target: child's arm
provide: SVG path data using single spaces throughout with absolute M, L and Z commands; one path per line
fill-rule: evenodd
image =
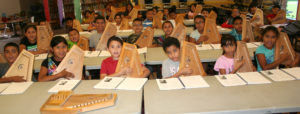
M 148 77 L 150 73 L 149 69 L 144 66 L 142 66 L 143 74 L 141 77 L 144 78 Z
M 131 72 L 131 69 L 127 67 L 128 68 L 123 68 L 118 72 L 112 73 L 114 74 L 107 75 L 106 73 L 100 74 L 100 79 L 102 79 L 107 76 L 112 77 L 119 77 L 125 75 L 126 75 L 126 74 Z
M 235 65 L 237 66 L 234 66 L 234 68 L 230 73 L 230 74 L 234 74 L 235 73 L 243 66 L 244 62 L 239 62 Z M 219 69 L 219 72 L 221 75 L 225 75 L 226 73 L 226 69 Z
M 178 71 L 177 73 L 170 77 L 168 78 L 178 78 L 180 76 L 185 75 L 189 75 L 193 73 L 193 72 L 191 68 L 185 68 L 183 69 Z
M 273 63 L 267 64 L 267 62 L 264 54 L 258 54 L 256 55 L 260 66 L 261 66 L 262 70 L 267 70 L 272 69 L 276 67 L 289 58 L 289 55 L 287 54 L 282 54 L 281 53 L 280 58 L 279 60 L 275 60 Z
M 291 63 L 292 64 L 288 66 L 291 67 L 296 67 L 298 65 L 300 57 L 299 59 L 299 53 L 295 53 L 295 60 Z
M 47 73 L 48 73 L 48 69 L 46 67 L 42 66 L 41 67 L 40 72 L 38 77 L 38 81 L 41 82 L 47 81 L 51 81 L 61 78 L 67 78 L 67 79 L 71 77 L 74 77 L 74 74 L 69 72 L 65 70 L 64 70 L 59 73 L 55 75 L 48 76 Z
M 22 76 L 14 76 L 10 77 L 0 78 L 0 83 L 14 82 L 24 82 L 27 80 L 24 80 Z
M 200 44 L 200 43 L 208 40 L 210 38 L 206 35 L 201 35 L 197 41 L 196 40 L 196 44 Z

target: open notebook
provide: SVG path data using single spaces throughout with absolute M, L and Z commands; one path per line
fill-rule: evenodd
M 79 84 L 80 80 L 59 80 L 53 87 L 48 90 L 48 92 L 53 92 L 55 93 L 59 91 L 69 91 L 73 89 L 73 88 Z
M 294 77 L 298 80 L 300 79 L 300 75 L 299 70 L 300 72 L 300 67 L 293 67 L 295 68 L 282 69 L 283 71 L 289 74 Z
M 273 69 L 275 70 L 271 70 L 261 71 L 262 75 L 263 74 L 274 81 L 286 81 L 295 80 L 295 78 L 294 78 L 288 74 L 279 69 Z
M 198 75 L 194 76 L 184 76 L 177 78 L 160 79 L 158 79 L 156 80 L 159 88 L 161 90 L 170 90 L 181 89 L 186 88 L 184 89 L 197 88 L 202 88 L 209 87 L 208 83 L 204 80 L 202 76 Z
M 235 86 L 246 85 L 246 82 L 241 79 L 237 74 L 228 74 L 226 75 L 216 75 L 215 78 L 224 86 Z
M 94 86 L 94 88 L 99 89 L 113 89 L 130 90 L 137 90 L 137 91 L 142 89 L 142 88 L 147 81 L 149 79 L 145 78 L 138 78 L 122 77 L 106 77 L 103 79 L 98 83 Z
M 243 73 L 238 73 L 238 74 L 242 79 L 246 81 L 247 84 L 264 84 L 271 83 L 271 81 L 270 81 L 259 73 L 260 72 L 247 72 Z

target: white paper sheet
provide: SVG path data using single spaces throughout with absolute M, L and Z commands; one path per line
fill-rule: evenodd
M 196 45 L 196 49 L 199 50 L 212 50 L 213 49 L 210 44 L 203 44 L 201 45 Z
M 45 54 L 41 54 L 35 55 L 35 60 L 43 60 L 47 58 L 48 54 L 49 53 L 43 53 Z
M 120 77 L 106 77 L 103 79 L 98 83 L 94 86 L 94 88 L 99 89 L 116 89 L 116 87 L 126 78 Z
M 147 53 L 147 47 L 143 47 L 145 48 L 139 48 L 138 51 L 139 54 Z
M 288 73 L 294 77 L 298 80 L 300 80 L 300 72 L 299 74 L 300 70 L 300 67 L 293 67 L 295 68 L 281 69 L 284 71 Z
M 259 46 L 263 44 L 262 42 L 252 42 L 252 44 Z
M 11 85 L 11 83 L 4 83 L 0 84 L 0 93 L 3 91 Z
M 84 51 L 84 56 L 87 57 L 95 57 L 99 56 L 100 52 L 101 51 Z
M 81 81 L 79 80 L 59 80 L 57 84 L 52 87 L 52 88 L 48 90 L 48 92 L 52 92 L 65 91 L 71 90 Z
M 246 85 L 246 81 L 245 83 L 237 74 L 229 74 L 225 75 L 217 75 L 215 76 L 218 81 L 224 86 L 235 86 Z
M 103 50 L 103 52 L 102 50 L 99 56 L 102 57 L 107 57 L 112 55 L 108 52 L 110 51 Z
M 263 76 L 258 72 L 248 72 L 244 73 L 239 73 L 237 74 L 247 82 L 247 84 L 262 84 L 271 83 L 271 81 L 270 81 Z
M 246 43 L 248 49 L 249 48 L 257 48 L 258 46 L 252 43 Z
M 221 49 L 221 44 L 210 44 L 213 48 L 213 49 L 217 50 L 215 49 Z
M 147 78 L 133 78 L 127 77 L 117 88 L 117 89 L 126 90 L 137 90 L 135 91 L 141 90 L 141 89 L 147 81 L 149 79 Z
M 167 79 L 156 79 L 158 85 L 161 91 L 162 90 L 170 90 L 179 89 L 183 89 L 184 87 L 181 82 L 180 82 L 178 78 L 171 78 Z
M 178 78 L 182 81 L 182 82 L 184 85 L 186 89 L 193 88 L 202 88 L 209 87 L 208 83 L 204 80 L 202 76 L 198 75 L 196 76 L 183 76 Z
M 15 94 L 21 94 L 25 92 L 33 83 L 34 82 L 21 82 L 19 83 L 12 83 L 1 93 L 2 95 Z
M 296 79 L 292 77 L 286 73 L 278 69 L 273 69 L 275 70 L 271 70 L 261 71 L 261 73 L 262 73 L 266 76 L 274 81 L 287 81 L 294 80 Z

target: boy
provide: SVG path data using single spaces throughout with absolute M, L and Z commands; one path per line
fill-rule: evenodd
M 137 18 L 135 19 L 134 19 L 132 24 L 133 26 L 134 33 L 130 35 L 126 40 L 125 38 L 125 42 L 133 44 L 137 41 L 140 36 L 141 36 L 143 28 L 142 22 L 143 22 L 141 18 Z
M 231 32 L 229 34 L 233 36 L 234 37 L 236 41 L 241 41 L 242 39 L 242 30 L 243 32 L 242 28 L 243 22 L 242 18 L 238 16 L 239 17 L 235 17 L 233 20 L 233 28 Z M 247 38 L 242 40 L 245 42 L 248 42 L 249 40 L 249 38 Z
M 65 30 L 64 30 L 66 34 L 67 32 L 68 34 L 69 30 L 73 29 L 73 19 L 71 18 L 66 18 L 65 23 Z
M 233 8 L 235 9 L 232 9 L 231 17 L 228 18 L 226 22 L 224 22 L 221 26 L 224 28 L 233 28 L 233 18 L 238 17 L 236 16 L 240 16 L 240 12 L 238 8 Z
M 19 46 L 17 44 L 10 42 L 11 43 L 7 43 L 4 47 L 4 56 L 7 61 L 7 63 L 0 63 L 0 78 L 0 83 L 15 82 L 23 82 L 25 81 L 22 76 L 15 76 L 3 78 L 1 78 L 2 77 L 4 76 L 10 67 L 15 61 L 17 58 L 19 54 Z
M 202 15 L 206 18 L 207 18 L 210 12 L 211 11 L 207 8 L 204 8 L 201 12 Z
M 77 45 L 83 50 L 87 51 L 89 50 L 88 39 L 84 37 L 81 37 L 78 30 L 76 29 L 71 29 L 68 34 L 69 36 L 69 40 L 67 41 L 68 45 L 68 49 L 71 49 L 73 45 Z
M 117 30 L 121 29 L 120 28 L 120 27 L 122 20 L 122 12 L 120 12 L 116 14 L 114 18 L 115 22 L 116 22 Z
M 163 44 L 163 48 L 165 53 L 167 54 L 168 58 L 167 60 L 163 61 L 162 68 L 162 77 L 165 78 L 176 78 L 182 75 L 188 75 L 192 73 L 192 69 L 190 68 L 179 69 L 180 53 L 180 41 L 179 43 L 178 39 L 172 37 L 168 37 Z
M 271 14 L 267 15 L 267 19 L 269 23 L 270 24 L 271 24 L 273 20 L 281 9 L 280 5 L 274 5 L 272 8 L 272 13 L 274 14 Z
M 146 14 L 146 18 L 143 23 L 143 27 L 145 27 L 145 28 L 150 26 L 151 27 L 152 27 L 153 17 L 153 11 L 154 10 L 151 9 L 147 10 Z
M 103 16 L 99 16 L 95 18 L 94 22 L 95 28 L 96 26 L 96 30 L 92 31 L 92 34 L 89 38 L 89 42 L 90 40 L 89 46 L 91 51 L 94 51 L 102 35 L 102 34 L 104 31 L 106 25 L 105 22 L 105 18 Z
M 195 25 L 196 30 L 193 31 L 190 36 L 191 38 L 190 37 L 190 42 L 192 42 L 196 44 L 203 44 L 201 43 L 208 40 L 208 36 L 204 35 L 202 35 L 204 31 L 205 21 L 205 17 L 201 15 L 196 15 L 194 19 Z

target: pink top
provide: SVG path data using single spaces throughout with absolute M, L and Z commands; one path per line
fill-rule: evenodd
M 228 58 L 223 55 L 222 56 L 218 58 L 215 64 L 214 69 L 214 70 L 219 72 L 220 75 L 219 69 L 220 71 L 220 69 L 224 69 L 226 70 L 226 74 L 228 74 L 233 70 L 234 66 L 234 58 Z

